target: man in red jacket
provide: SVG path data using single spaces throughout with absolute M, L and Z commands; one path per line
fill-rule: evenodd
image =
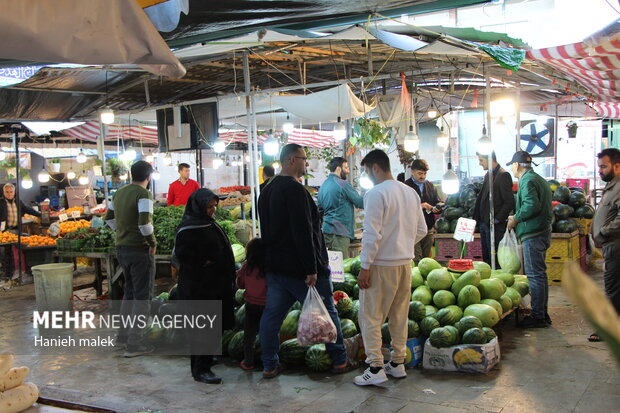
M 178 165 L 179 179 L 170 184 L 167 197 L 167 206 L 173 205 L 177 206 L 186 204 L 189 197 L 193 192 L 200 188 L 198 182 L 189 178 L 190 174 L 190 166 L 185 163 L 181 163 Z

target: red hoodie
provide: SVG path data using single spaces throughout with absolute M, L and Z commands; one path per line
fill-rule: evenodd
M 260 273 L 260 269 L 256 267 L 251 269 L 246 262 L 237 272 L 236 281 L 239 288 L 245 288 L 245 301 L 252 304 L 265 306 L 266 302 L 266 296 L 267 292 L 266 279 L 264 275 Z

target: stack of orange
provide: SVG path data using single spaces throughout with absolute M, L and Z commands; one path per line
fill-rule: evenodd
M 61 223 L 60 224 L 60 235 L 64 235 L 68 233 L 76 230 L 80 228 L 86 228 L 90 227 L 90 222 L 86 220 L 82 219 L 81 220 L 75 221 L 65 221 Z
M 18 238 L 17 235 L 8 231 L 3 231 L 5 232 L 0 232 L 0 242 L 1 244 L 8 243 L 17 242 Z
M 22 243 L 27 245 L 28 247 L 47 246 L 56 244 L 56 239 L 46 236 L 32 235 L 34 236 L 22 237 Z

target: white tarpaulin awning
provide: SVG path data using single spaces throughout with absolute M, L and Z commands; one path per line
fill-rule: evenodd
M 0 56 L 4 59 L 56 63 L 69 63 L 95 65 L 114 64 L 136 64 L 157 75 L 176 77 L 184 76 L 185 68 L 172 53 L 170 49 L 136 1 L 118 0 L 57 0 L 51 1 L 29 0 L 0 0 L 0 37 L 2 41 L 0 48 Z

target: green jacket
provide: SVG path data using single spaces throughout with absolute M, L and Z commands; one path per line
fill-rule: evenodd
M 532 170 L 527 170 L 521 177 L 519 181 L 519 188 L 517 193 L 515 218 L 517 221 L 516 234 L 522 242 L 523 241 L 546 232 L 551 231 L 553 213 L 552 208 L 552 193 L 547 181 Z

